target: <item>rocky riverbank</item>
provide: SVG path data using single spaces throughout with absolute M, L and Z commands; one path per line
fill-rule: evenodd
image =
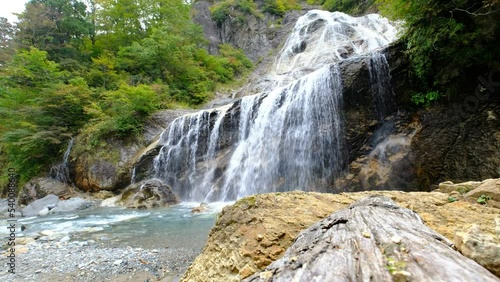
M 128 246 L 112 247 L 103 242 L 99 243 L 93 240 L 69 242 L 64 238 L 57 241 L 25 240 L 29 243 L 17 246 L 16 269 L 16 275 L 9 274 L 5 267 L 0 274 L 0 281 L 149 281 L 177 281 L 180 276 L 199 253 L 204 242 L 193 242 L 193 248 L 161 248 L 153 249 L 126 247 Z

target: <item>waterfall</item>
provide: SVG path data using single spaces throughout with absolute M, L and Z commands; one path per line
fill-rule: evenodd
M 381 120 L 389 114 L 392 110 L 393 98 L 391 84 L 390 68 L 385 55 L 379 52 L 373 52 L 369 58 L 369 63 L 368 63 L 371 86 L 371 90 L 375 103 L 375 107 L 377 114 L 379 120 Z
M 389 69 L 384 55 L 374 51 L 396 39 L 396 29 L 385 19 L 376 14 L 355 18 L 342 13 L 313 10 L 300 18 L 275 61 L 272 71 L 258 83 L 267 85 L 261 93 L 241 98 L 233 104 L 180 117 L 173 121 L 160 137 L 161 149 L 154 161 L 154 177 L 166 182 L 181 199 L 187 201 L 219 201 L 234 200 L 244 196 L 259 193 L 296 190 L 313 191 L 325 191 L 348 165 L 342 114 L 342 80 L 338 62 L 355 57 L 373 53 L 367 61 L 375 106 L 380 119 L 392 109 L 385 107 L 391 98 Z
M 73 146 L 74 140 L 72 137 L 69 142 L 66 150 L 63 156 L 63 161 L 51 167 L 49 172 L 49 176 L 54 179 L 61 182 L 68 184 L 72 183 L 70 179 L 69 172 L 68 163 L 71 150 Z
M 181 117 L 173 121 L 168 130 L 167 134 L 163 133 L 160 138 L 163 145 L 154 161 L 154 167 L 155 177 L 163 180 L 172 187 L 177 194 L 183 199 L 198 199 L 203 198 L 208 192 L 210 187 L 204 189 L 200 186 L 203 181 L 211 181 L 211 175 L 213 175 L 215 168 L 208 165 L 214 157 L 218 147 L 220 131 L 220 127 L 228 109 L 230 108 L 231 104 L 220 108 L 207 111 L 201 111 L 198 113 Z M 198 163 L 203 160 L 206 166 L 198 168 Z M 216 119 L 211 122 L 211 116 L 216 116 Z

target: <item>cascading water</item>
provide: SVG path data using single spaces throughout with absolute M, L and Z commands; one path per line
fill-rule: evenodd
M 69 174 L 69 170 L 68 166 L 69 156 L 74 143 L 74 139 L 72 138 L 69 142 L 66 150 L 63 156 L 63 160 L 62 162 L 51 167 L 49 172 L 49 176 L 54 179 L 61 182 L 68 184 L 72 183 L 71 182 Z
M 391 83 L 391 78 L 389 65 L 385 56 L 385 55 L 379 52 L 373 52 L 369 58 L 369 71 L 371 86 L 371 90 L 375 103 L 375 107 L 377 114 L 379 120 L 381 120 L 389 114 L 392 110 L 391 106 L 393 103 Z
M 377 15 L 354 18 L 339 12 L 332 13 L 314 10 L 301 17 L 276 60 L 266 89 L 273 89 L 256 95 L 244 97 L 232 105 L 178 118 L 162 134 L 160 142 L 164 144 L 154 162 L 155 177 L 164 180 L 182 200 L 197 201 L 218 201 L 232 200 L 252 194 L 277 191 L 302 190 L 321 191 L 335 180 L 336 176 L 345 168 L 346 162 L 342 116 L 342 86 L 339 68 L 336 62 L 373 52 L 396 39 L 396 29 L 385 19 Z M 374 99 L 381 116 L 388 113 L 384 107 L 389 86 L 387 62 L 382 54 L 374 53 L 370 58 L 369 67 L 373 95 L 385 97 Z M 231 132 L 224 131 L 227 127 Z

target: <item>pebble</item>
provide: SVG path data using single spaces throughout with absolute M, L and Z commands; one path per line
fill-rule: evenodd
M 6 272 L 0 272 L 0 281 L 59 281 L 63 276 L 73 281 L 109 281 L 118 276 L 130 274 L 140 271 L 145 271 L 157 278 L 150 281 L 161 279 L 167 273 L 172 274 L 182 274 L 202 250 L 202 245 L 190 248 L 184 248 L 153 249 L 124 246 L 109 246 L 109 244 L 96 244 L 94 240 L 82 241 L 74 241 L 60 242 L 68 240 L 66 236 L 57 241 L 38 240 L 31 243 L 27 253 L 16 256 L 16 274 L 14 278 Z

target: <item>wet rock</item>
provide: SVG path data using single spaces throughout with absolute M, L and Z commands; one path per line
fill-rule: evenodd
M 125 206 L 131 208 L 138 208 L 143 209 L 168 206 L 179 203 L 179 201 L 170 188 L 160 180 L 152 179 L 153 180 L 148 180 L 132 185 L 128 188 L 123 191 L 121 195 L 120 203 Z
M 207 203 L 203 202 L 197 207 L 195 207 L 191 209 L 191 212 L 194 213 L 202 213 L 207 211 L 208 207 Z
M 417 116 L 421 128 L 415 135 L 412 141 L 411 149 L 416 161 L 415 165 L 419 180 L 419 185 L 429 187 L 443 181 L 450 181 L 458 183 L 474 179 L 500 178 L 500 123 L 500 119 L 487 121 L 488 111 L 500 116 L 500 105 L 493 103 L 479 107 L 480 108 L 470 114 L 461 110 L 459 105 L 453 104 L 446 107 L 437 107 L 419 112 Z
M 55 207 L 59 201 L 59 197 L 55 195 L 51 194 L 50 194 L 41 199 L 34 201 L 24 208 L 23 208 L 21 212 L 23 216 L 27 217 L 31 216 L 35 216 L 39 214 L 41 210 L 45 209 L 46 208 L 50 210 L 51 209 Z

